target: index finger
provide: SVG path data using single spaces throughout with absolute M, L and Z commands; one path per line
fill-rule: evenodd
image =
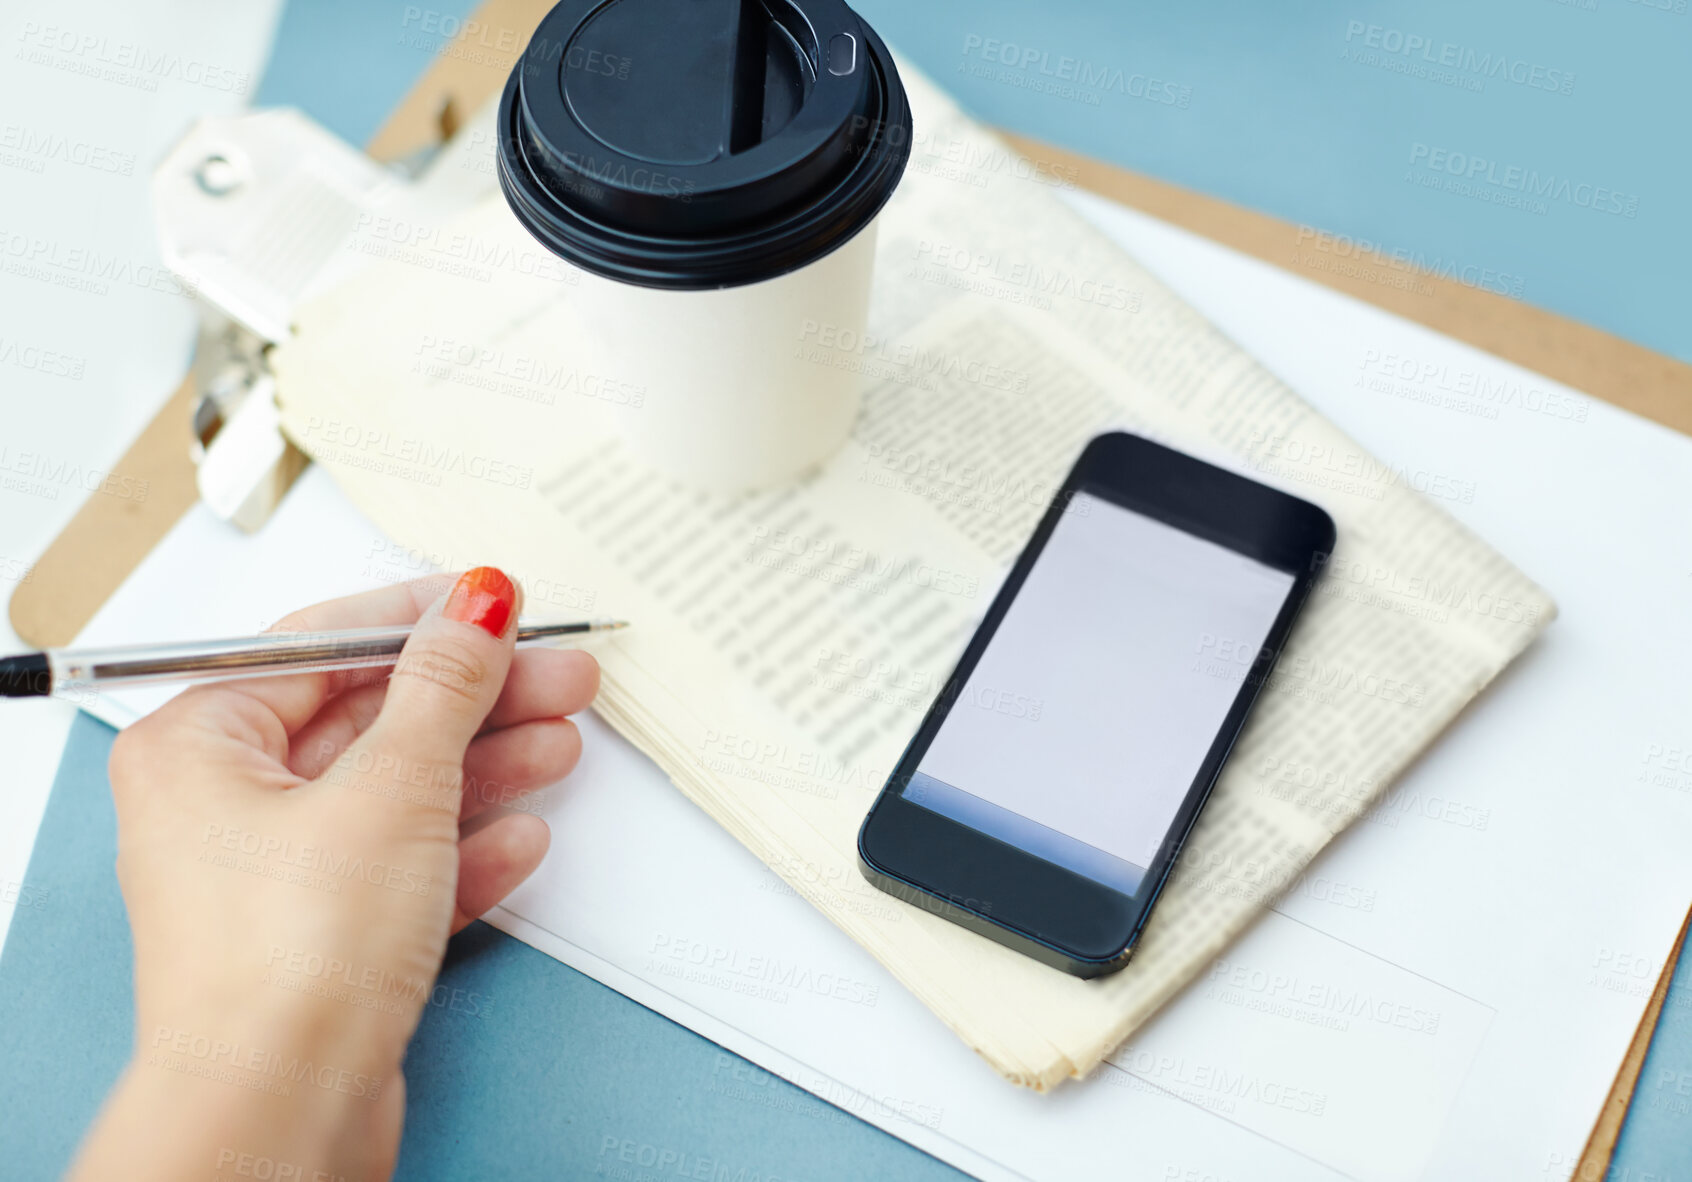
M 268 628 L 266 632 L 314 632 L 413 624 L 431 604 L 449 591 L 457 576 L 450 573 L 426 577 L 316 604 L 290 614 Z M 349 688 L 385 680 L 391 671 L 386 666 L 244 679 L 227 682 L 218 687 L 251 696 L 272 710 L 290 736 L 311 719 L 329 699 Z

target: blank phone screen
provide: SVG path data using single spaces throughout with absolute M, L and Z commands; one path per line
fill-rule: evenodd
M 1132 896 L 1139 888 L 1296 580 L 1293 575 L 1082 490 L 1071 500 L 903 791 L 906 800 Z

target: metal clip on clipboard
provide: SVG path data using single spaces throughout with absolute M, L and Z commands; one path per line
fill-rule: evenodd
M 357 234 L 379 210 L 414 205 L 419 187 L 410 183 L 439 153 L 441 143 L 393 166 L 381 166 L 296 110 L 274 109 L 198 122 L 159 165 L 151 184 L 161 258 L 200 299 L 201 325 L 190 376 L 195 389 L 190 437 L 199 497 L 213 513 L 250 533 L 264 523 L 309 460 L 281 431 L 268 359 L 269 347 L 287 336 L 294 307 L 358 266 Z M 457 113 L 449 101 L 436 116 L 442 144 L 457 131 Z
M 490 158 L 497 93 L 489 95 L 479 63 L 461 77 L 452 72 L 459 59 L 444 58 L 373 141 L 390 151 L 378 165 L 293 111 L 273 111 L 200 123 L 172 151 L 155 173 L 155 218 L 163 255 L 199 296 L 204 315 L 194 362 L 183 380 L 113 467 L 149 492 L 133 501 L 92 495 L 41 555 L 30 578 L 13 589 L 7 613 L 18 636 L 39 647 L 66 646 L 195 502 L 204 499 L 214 513 L 251 531 L 264 521 L 307 461 L 276 432 L 266 350 L 285 331 L 296 302 L 332 279 L 329 263 L 351 267 L 365 258 L 358 241 L 381 235 L 385 222 L 360 219 L 424 219 L 435 226 L 496 189 Z M 329 183 L 332 207 L 356 200 L 352 236 L 311 242 L 287 218 L 289 192 L 276 187 L 286 172 L 316 179 L 291 194 L 297 202 Z M 460 99 L 480 105 L 477 114 L 459 134 Z M 243 254 L 242 247 L 260 247 L 267 232 L 275 255 Z M 291 251 L 298 269 L 282 270 Z

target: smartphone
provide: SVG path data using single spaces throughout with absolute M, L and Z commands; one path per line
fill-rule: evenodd
M 1311 503 L 1129 433 L 1111 433 L 1090 441 L 1032 535 L 860 828 L 859 867 L 874 886 L 1077 977 L 1104 976 L 1124 964 L 1335 540 L 1333 520 Z

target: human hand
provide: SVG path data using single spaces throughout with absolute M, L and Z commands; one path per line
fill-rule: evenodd
M 387 1178 L 393 1166 L 403 1117 L 402 1057 L 433 987 L 448 937 L 501 899 L 539 865 L 550 836 L 539 817 L 516 812 L 460 827 L 488 807 L 564 777 L 580 756 L 580 734 L 565 716 L 587 707 L 598 688 L 598 663 L 584 651 L 537 649 L 513 654 L 520 593 L 498 570 L 478 568 L 451 585 L 444 575 L 317 605 L 280 621 L 274 630 L 311 631 L 418 623 L 393 668 L 250 679 L 192 688 L 118 736 L 109 765 L 119 828 L 117 869 L 135 938 L 136 1055 L 72 1174 L 82 1178 L 238 1177 L 241 1157 L 295 1168 L 276 1177 Z M 199 1136 L 183 1134 L 188 1114 Z

